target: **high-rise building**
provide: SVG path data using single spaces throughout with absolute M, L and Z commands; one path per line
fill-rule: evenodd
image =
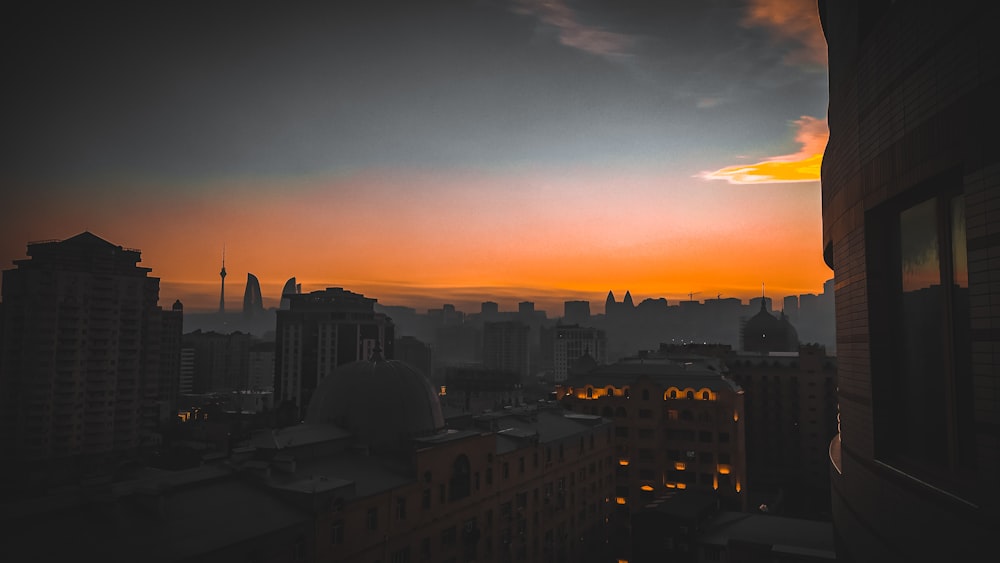
M 564 308 L 563 323 L 569 325 L 573 324 L 584 325 L 589 325 L 591 316 L 590 302 L 585 300 L 564 301 Z
M 970 561 L 996 551 L 1000 494 L 1000 304 L 1000 223 L 997 212 L 1000 195 L 1000 154 L 997 139 L 1000 63 L 995 46 L 996 8 L 992 3 L 964 0 L 942 3 L 851 0 L 818 2 L 829 53 L 829 140 L 822 163 L 823 258 L 834 271 L 840 432 L 831 444 L 833 519 L 840 561 Z
M 138 266 L 141 251 L 112 244 L 87 231 L 66 240 L 28 243 L 28 259 L 14 261 L 17 268 L 3 271 L 0 364 L 0 434 L 5 458 L 40 479 L 73 479 L 75 470 L 100 472 L 107 464 L 133 456 L 141 447 L 155 444 L 160 419 L 173 416 L 171 403 L 176 400 L 180 368 L 180 337 L 183 312 L 179 302 L 167 312 L 158 305 L 159 279 L 148 275 L 152 269 Z
M 483 365 L 489 369 L 507 371 L 517 374 L 522 383 L 528 382 L 530 373 L 529 333 L 530 329 L 528 325 L 519 321 L 485 322 L 483 330 Z
M 552 343 L 553 349 L 553 376 L 556 383 L 564 382 L 568 376 L 570 366 L 579 358 L 585 355 L 590 356 L 598 365 L 603 364 L 607 361 L 606 349 L 607 345 L 605 331 L 590 327 L 583 327 L 576 325 L 561 325 L 555 327 Z
M 284 294 L 284 298 L 288 299 L 288 309 L 277 311 L 274 396 L 276 403 L 285 402 L 299 417 L 320 381 L 341 365 L 370 357 L 376 346 L 380 346 L 386 357 L 392 358 L 395 339 L 393 322 L 389 317 L 374 310 L 375 299 L 336 287 L 308 293 Z
M 243 301 L 243 314 L 247 317 L 252 317 L 260 314 L 264 312 L 261 289 L 258 278 L 253 273 L 248 273 L 245 291 Z

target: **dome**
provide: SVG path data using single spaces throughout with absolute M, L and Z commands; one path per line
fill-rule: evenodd
M 319 383 L 310 400 L 305 419 L 306 423 L 331 423 L 351 432 L 360 442 L 374 450 L 398 449 L 410 437 L 430 434 L 445 427 L 439 401 L 430 381 L 418 370 L 401 361 L 382 359 L 377 352 L 373 357 L 378 359 L 356 361 L 341 366 Z
M 742 331 L 743 347 L 744 351 L 761 352 L 792 352 L 798 350 L 798 338 L 796 330 L 782 313 L 781 319 L 776 318 L 765 310 L 763 302 L 760 311 L 746 322 Z

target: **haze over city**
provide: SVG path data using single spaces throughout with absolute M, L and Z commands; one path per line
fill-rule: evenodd
M 0 261 L 23 259 L 27 241 L 68 238 L 83 231 L 142 250 L 143 264 L 161 279 L 161 302 L 184 301 L 186 311 L 210 311 L 218 307 L 219 271 L 225 251 L 228 301 L 237 309 L 247 272 L 259 277 L 266 307 L 276 306 L 281 285 L 294 275 L 305 292 L 337 285 L 378 299 L 380 304 L 430 308 L 447 302 L 470 311 L 489 298 L 508 311 L 525 299 L 557 316 L 565 299 L 588 299 L 599 313 L 607 293 L 673 300 L 758 296 L 763 282 L 779 307 L 781 296 L 818 292 L 833 273 L 822 260 L 819 165 L 826 140 L 826 47 L 813 1 L 769 0 L 668 3 L 637 1 L 608 2 L 386 2 L 313 4 L 290 10 L 254 5 L 71 6 L 57 12 L 29 4 L 11 8 L 4 19 L 5 123 Z

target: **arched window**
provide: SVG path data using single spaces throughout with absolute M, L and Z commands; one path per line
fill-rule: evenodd
M 627 387 L 626 386 L 623 390 L 623 395 L 626 399 L 630 398 L 630 389 Z
M 705 400 L 709 400 L 710 398 L 710 392 L 706 390 L 707 391 L 702 391 L 701 396 L 702 399 Z
M 587 387 L 586 390 L 586 396 L 588 399 L 593 398 L 593 388 L 591 387 Z
M 450 500 L 453 501 L 467 497 L 470 493 L 470 463 L 467 457 L 463 454 L 458 456 L 453 463 L 452 474 L 450 480 Z
M 610 386 L 606 388 L 606 393 L 608 397 L 614 396 L 614 388 L 613 386 Z
M 688 390 L 686 393 L 686 398 L 689 399 L 694 399 L 694 391 L 692 390 Z
M 669 397 L 672 399 L 676 399 L 677 397 L 677 390 L 675 389 L 671 389 L 669 392 Z
M 642 392 L 642 399 L 645 400 L 649 400 L 649 393 L 648 389 L 643 389 Z

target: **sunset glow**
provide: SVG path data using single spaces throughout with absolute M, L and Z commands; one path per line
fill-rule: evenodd
M 511 311 L 523 300 L 558 317 L 566 300 L 586 299 L 601 313 L 606 293 L 673 300 L 758 296 L 764 283 L 770 297 L 819 292 L 832 274 L 822 261 L 819 168 L 826 137 L 822 36 L 810 3 L 755 1 L 743 5 L 703 6 L 684 13 L 656 6 L 645 20 L 564 2 L 458 3 L 453 8 L 382 10 L 326 8 L 309 17 L 289 12 L 249 12 L 232 21 L 225 49 L 216 34 L 180 13 L 132 22 L 146 33 L 107 32 L 105 46 L 85 35 L 77 59 L 58 46 L 82 30 L 71 12 L 20 40 L 40 61 L 15 61 L 15 77 L 35 77 L 36 65 L 49 65 L 39 80 L 24 78 L 23 110 L 8 117 L 19 138 L 0 178 L 9 189 L 0 223 L 0 258 L 8 268 L 34 239 L 67 239 L 83 231 L 142 252 L 143 264 L 161 279 L 161 305 L 180 299 L 188 312 L 217 309 L 222 253 L 225 247 L 227 304 L 238 310 L 248 272 L 259 277 L 266 307 L 276 306 L 283 283 L 294 276 L 306 292 L 336 285 L 378 299 L 379 303 L 426 309 L 449 303 L 473 313 L 488 299 Z M 149 66 L 132 61 L 131 52 L 151 53 Z M 120 81 L 121 65 L 129 65 L 136 78 Z M 171 40 L 183 34 L 191 43 L 179 50 Z

